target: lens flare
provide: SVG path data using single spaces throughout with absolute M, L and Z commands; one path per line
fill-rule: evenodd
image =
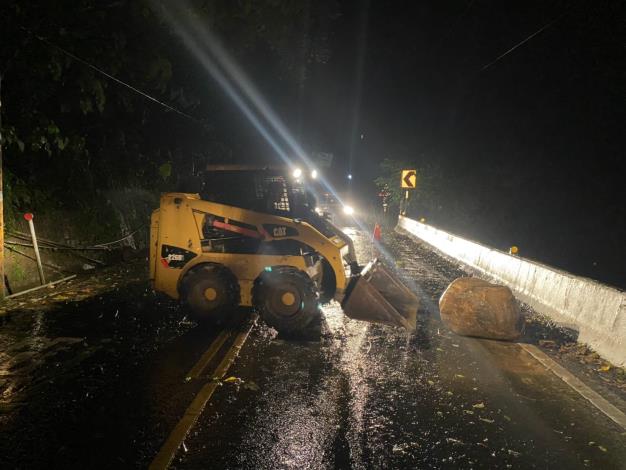
M 153 0 L 153 8 L 156 13 L 161 15 L 205 69 L 283 161 L 291 167 L 294 163 L 288 155 L 294 155 L 305 166 L 312 169 L 315 165 L 289 131 L 283 122 L 240 67 L 235 62 L 226 51 L 217 37 L 208 29 L 207 25 L 191 15 L 192 10 L 187 2 L 161 2 Z M 320 184 L 341 203 L 341 198 L 327 179 L 320 177 Z
M 154 11 L 162 16 L 197 60 L 276 153 L 285 164 L 291 167 L 298 163 L 310 169 L 315 166 L 285 125 L 242 70 L 227 53 L 216 36 L 210 32 L 205 23 L 201 23 L 196 17 L 192 17 L 188 3 L 183 1 L 170 3 L 153 0 Z M 320 185 L 326 192 L 331 193 L 341 206 L 345 205 L 338 193 L 325 177 L 320 177 Z M 377 243 L 378 252 L 394 265 L 395 261 L 383 247 Z M 369 227 L 356 217 L 352 217 L 352 222 L 367 234 Z M 289 155 L 295 156 L 298 161 L 293 161 Z M 354 215 L 354 209 L 350 208 L 350 215 Z M 417 288 L 413 281 L 410 287 Z M 347 179 L 352 180 L 351 172 Z

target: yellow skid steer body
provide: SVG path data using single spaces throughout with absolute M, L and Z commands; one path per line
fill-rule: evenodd
M 167 193 L 161 196 L 160 207 L 152 213 L 150 233 L 150 278 L 154 289 L 174 299 L 181 299 L 181 281 L 187 273 L 205 264 L 225 266 L 234 276 L 239 284 L 239 306 L 253 306 L 253 291 L 255 284 L 264 273 L 270 272 L 277 267 L 291 267 L 303 272 L 315 282 L 320 296 L 327 300 L 333 298 L 341 303 L 347 315 L 356 319 L 382 323 L 414 329 L 418 299 L 379 262 L 371 264 L 361 274 L 355 271 L 356 261 L 351 239 L 327 222 L 323 233 L 306 220 L 250 210 L 201 199 L 198 194 L 182 193 Z

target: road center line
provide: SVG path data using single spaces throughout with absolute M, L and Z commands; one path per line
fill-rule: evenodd
M 216 354 L 231 335 L 231 330 L 223 330 L 215 339 L 188 373 L 186 377 L 193 379 L 198 378 Z
M 518 343 L 520 347 L 526 351 L 545 367 L 553 373 L 588 401 L 600 411 L 625 430 L 626 430 L 626 414 L 620 410 L 588 386 L 562 366 L 557 363 L 542 351 L 536 345 Z
M 240 332 L 236 337 L 231 347 L 214 372 L 212 381 L 207 383 L 203 386 L 187 409 L 150 465 L 148 469 L 155 470 L 163 470 L 168 468 L 175 456 L 177 451 L 183 442 L 190 430 L 194 425 L 219 384 L 219 380 L 225 375 L 237 356 L 253 327 L 256 323 L 257 316 L 255 315 L 245 330 Z

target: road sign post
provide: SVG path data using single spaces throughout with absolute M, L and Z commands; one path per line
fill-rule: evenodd
M 417 174 L 416 170 L 406 169 L 402 170 L 401 179 L 401 188 L 405 190 L 405 195 L 403 207 L 401 207 L 401 215 L 406 215 L 408 209 L 409 201 L 409 189 L 416 189 L 417 178 Z
M 416 170 L 402 170 L 401 179 L 401 189 L 415 189 L 417 181 L 417 174 Z

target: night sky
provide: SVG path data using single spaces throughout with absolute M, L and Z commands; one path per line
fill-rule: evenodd
M 420 212 L 435 224 L 500 248 L 518 244 L 526 256 L 626 287 L 625 249 L 626 229 L 624 180 L 626 139 L 626 7 L 623 2 L 496 2 L 465 1 L 445 2 L 378 2 L 356 1 L 342 3 L 343 16 L 337 21 L 332 61 L 316 70 L 303 103 L 312 141 L 322 142 L 341 159 L 347 173 L 352 149 L 352 172 L 363 191 L 375 192 L 369 184 L 376 174 L 378 162 L 385 157 L 407 160 L 441 173 L 440 204 Z M 511 53 L 482 70 L 496 58 L 550 22 L 550 26 Z

